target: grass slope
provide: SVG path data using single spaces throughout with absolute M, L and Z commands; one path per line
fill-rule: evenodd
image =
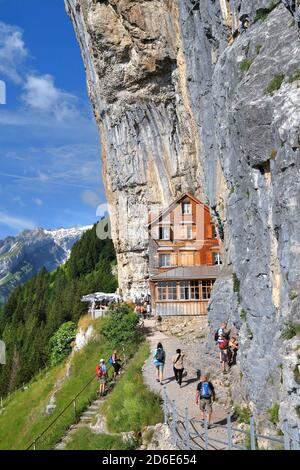
M 160 397 L 149 390 L 143 381 L 142 370 L 145 360 L 149 357 L 150 351 L 148 341 L 141 345 L 130 362 L 125 372 L 106 400 L 105 405 L 100 408 L 99 412 L 105 414 L 107 419 L 107 426 L 109 431 L 115 433 L 135 431 L 137 437 L 145 426 L 154 425 L 163 421 L 163 415 Z M 72 436 L 72 438 L 66 447 L 66 450 L 121 450 L 133 448 L 131 443 L 124 443 L 121 437 L 102 434 L 96 434 L 88 429 L 78 429 Z
M 86 428 L 78 429 L 74 435 L 72 441 L 66 446 L 66 450 L 132 450 L 133 446 L 129 443 L 124 442 L 121 437 L 108 435 L 104 434 L 97 434 L 93 433 L 90 429 Z
M 119 383 L 111 393 L 103 408 L 107 421 L 108 430 L 112 432 L 127 432 L 132 431 L 139 432 L 145 426 L 150 425 L 154 425 L 163 420 L 163 416 L 160 397 L 152 392 L 143 382 L 142 370 L 145 360 L 150 356 L 150 350 L 148 341 L 140 346 Z
M 93 377 L 95 370 L 95 365 L 102 356 L 107 359 L 111 353 L 112 345 L 102 337 L 101 332 L 105 319 L 94 321 L 94 327 L 98 333 L 94 341 L 90 342 L 85 348 L 73 356 L 71 378 L 64 380 L 56 396 L 56 409 L 49 417 L 45 413 L 45 409 L 49 401 L 55 384 L 59 379 L 63 379 L 65 375 L 65 363 L 40 374 L 29 385 L 27 390 L 20 390 L 11 395 L 4 403 L 4 409 L 0 415 L 0 449 L 13 450 L 26 449 L 31 443 L 55 418 L 73 398 L 87 383 Z M 73 405 L 67 411 L 37 444 L 37 449 L 51 449 L 58 442 L 65 431 L 75 421 Z M 79 414 L 95 399 L 98 386 L 95 379 L 85 390 L 77 401 L 77 413 Z M 125 346 L 127 355 L 132 354 L 133 346 L 129 341 Z

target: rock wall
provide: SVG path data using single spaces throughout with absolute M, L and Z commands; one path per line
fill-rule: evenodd
M 299 361 L 296 350 L 299 345 L 296 339 L 283 341 L 281 334 L 287 321 L 299 324 L 300 290 L 300 220 L 298 216 L 300 199 L 299 167 L 300 163 L 300 42 L 299 38 L 300 10 L 298 0 L 65 0 L 80 43 L 87 72 L 88 88 L 101 135 L 103 172 L 111 215 L 114 242 L 117 250 L 120 284 L 125 294 L 146 288 L 148 272 L 148 250 L 146 225 L 149 208 L 165 206 L 183 192 L 189 191 L 209 205 L 224 238 L 224 256 L 232 274 L 225 276 L 216 283 L 208 317 L 213 329 L 224 316 L 240 328 L 240 350 L 241 386 L 256 415 L 265 421 L 267 409 L 277 403 L 281 403 L 279 417 L 297 421 L 296 405 L 300 391 L 293 371 Z

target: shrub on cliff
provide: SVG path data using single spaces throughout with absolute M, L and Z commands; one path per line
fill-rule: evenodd
M 51 338 L 49 343 L 51 352 L 50 355 L 50 365 L 54 366 L 60 363 L 64 358 L 68 356 L 71 351 L 71 344 L 74 340 L 76 336 L 76 327 L 75 323 L 71 322 L 65 322 Z
M 114 305 L 109 308 L 109 315 L 106 320 L 103 329 L 103 334 L 106 339 L 117 348 L 118 348 L 128 341 L 134 341 L 138 343 L 142 337 L 141 333 L 137 329 L 137 325 L 139 320 L 138 317 L 130 306 L 126 304 L 121 304 L 119 305 Z

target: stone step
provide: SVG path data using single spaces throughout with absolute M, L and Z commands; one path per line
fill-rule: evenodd
M 100 398 L 96 400 L 92 403 L 91 407 L 92 406 L 96 405 L 98 406 L 102 404 L 102 402 L 103 404 L 105 400 L 102 398 Z
M 94 416 L 95 414 L 95 412 L 90 410 L 85 411 L 82 415 L 83 416 Z
M 80 421 L 83 422 L 88 423 L 92 422 L 93 417 L 91 416 L 82 416 Z

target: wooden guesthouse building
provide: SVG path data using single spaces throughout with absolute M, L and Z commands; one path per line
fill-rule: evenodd
M 152 309 L 156 315 L 205 315 L 210 297 L 213 285 L 220 272 L 222 262 L 221 245 L 214 225 L 211 218 L 209 208 L 194 197 L 188 194 L 184 194 L 179 198 L 164 211 L 155 217 L 150 217 L 149 230 L 149 250 L 150 286 Z

